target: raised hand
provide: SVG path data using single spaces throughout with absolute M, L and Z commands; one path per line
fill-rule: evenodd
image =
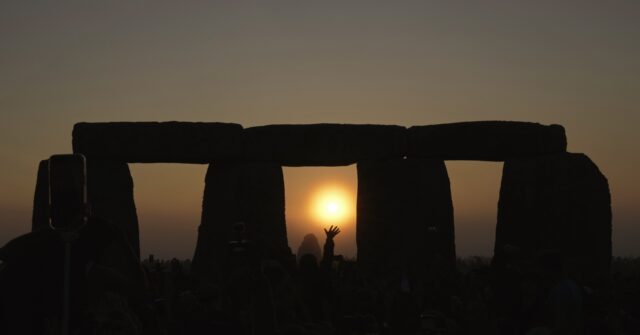
M 330 226 L 329 230 L 325 229 L 324 230 L 326 235 L 328 239 L 333 239 L 336 235 L 340 233 L 340 230 L 338 226 L 332 226 L 334 225 Z

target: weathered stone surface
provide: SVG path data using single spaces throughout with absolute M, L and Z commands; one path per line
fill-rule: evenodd
M 365 269 L 379 273 L 397 273 L 407 271 L 423 277 L 430 272 L 435 276 L 449 274 L 455 269 L 455 250 L 452 201 L 448 176 L 444 162 L 440 160 L 416 159 L 393 159 L 395 160 L 363 162 L 358 163 L 357 233 L 358 263 Z
M 274 125 L 246 128 L 245 133 L 246 143 L 245 160 L 271 161 L 286 166 L 333 166 L 350 165 L 362 160 L 400 158 L 404 156 L 406 141 L 406 128 L 398 126 L 371 125 L 326 124 L 312 124 L 308 125 Z
M 246 237 L 254 248 L 259 249 L 264 257 L 277 259 L 290 254 L 287 240 L 285 218 L 284 182 L 281 166 L 269 163 L 218 163 L 210 165 L 207 173 L 203 204 L 202 220 L 199 230 L 198 240 L 193 260 L 192 269 L 195 274 L 208 275 L 226 266 L 229 250 L 229 243 L 234 237 L 233 225 L 237 222 L 245 222 Z
M 564 128 L 559 125 L 546 126 L 536 123 L 501 121 L 480 121 L 421 126 L 414 126 L 408 129 L 408 157 L 438 158 L 448 160 L 474 160 L 501 161 L 506 159 L 566 152 L 567 143 Z
M 73 133 L 73 145 L 74 153 L 81 153 L 89 158 L 94 157 L 126 162 L 147 162 L 207 163 L 217 159 L 234 159 L 242 156 L 243 140 L 242 126 L 237 124 L 223 123 L 162 122 L 161 122 L 114 122 L 110 123 L 79 123 L 74 126 Z
M 608 278 L 611 256 L 611 205 L 610 194 L 607 180 L 594 163 L 584 154 L 565 153 L 534 158 L 507 160 L 504 165 L 498 212 L 498 219 L 494 253 L 498 253 L 507 245 L 517 246 L 524 258 L 535 258 L 538 253 L 545 250 L 559 251 L 564 254 L 568 262 L 571 275 L 582 284 L 597 288 L 605 287 Z
M 122 230 L 136 255 L 140 257 L 138 222 L 133 191 L 133 183 L 127 163 L 93 159 L 87 159 L 87 184 L 88 200 L 91 207 L 92 215 L 98 216 L 111 222 Z
M 49 160 L 41 160 L 38 167 L 36 185 L 34 195 L 32 218 L 32 231 L 48 227 L 49 225 L 49 173 L 48 168 Z

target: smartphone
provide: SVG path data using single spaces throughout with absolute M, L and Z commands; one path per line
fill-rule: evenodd
M 86 158 L 80 154 L 52 155 L 49 160 L 49 189 L 50 211 L 50 226 L 56 230 L 70 231 L 78 228 L 86 223 L 88 214 Z

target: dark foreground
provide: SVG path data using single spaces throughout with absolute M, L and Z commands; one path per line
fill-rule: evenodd
M 326 246 L 320 263 L 310 254 L 288 264 L 268 260 L 254 263 L 237 260 L 240 265 L 229 269 L 226 277 L 204 278 L 190 274 L 190 261 L 145 259 L 142 263 L 143 291 L 129 291 L 136 285 L 103 264 L 95 264 L 96 269 L 83 269 L 88 278 L 82 287 L 74 287 L 75 292 L 81 291 L 87 295 L 71 301 L 83 305 L 82 310 L 72 308 L 72 333 L 77 334 L 637 334 L 640 330 L 640 258 L 613 258 L 611 290 L 607 295 L 578 286 L 553 268 L 547 269 L 542 266 L 511 263 L 502 268 L 488 258 L 472 257 L 458 260 L 457 274 L 446 282 L 415 283 L 409 274 L 374 278 L 363 275 L 355 262 L 332 254 L 332 246 Z M 54 278 L 25 278 L 20 282 L 11 282 L 5 268 L 0 272 L 2 283 L 1 334 L 59 334 L 59 309 L 54 302 L 60 293 L 25 289 L 25 285 L 54 282 Z

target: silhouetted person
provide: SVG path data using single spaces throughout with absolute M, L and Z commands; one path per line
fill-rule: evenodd
M 325 229 L 326 238 L 322 262 L 323 266 L 321 268 L 316 257 L 310 253 L 305 254 L 300 258 L 298 275 L 297 280 L 298 286 L 302 300 L 307 310 L 309 319 L 316 323 L 321 323 L 329 320 L 329 299 L 331 291 L 330 265 L 333 258 L 334 246 L 333 238 L 341 231 L 338 227 L 331 226 L 329 230 Z
M 136 312 L 128 317 L 145 319 L 146 285 L 142 268 L 125 236 L 117 227 L 102 219 L 91 217 L 86 225 L 77 230 L 78 238 L 72 243 L 70 278 L 71 282 L 70 307 L 71 330 L 86 332 L 93 327 L 97 321 L 106 315 L 96 315 L 103 312 L 110 313 L 105 307 L 105 303 L 124 307 L 123 313 Z M 61 316 L 64 242 L 58 233 L 50 229 L 43 229 L 14 239 L 1 249 L 0 256 L 6 265 L 0 276 L 0 301 L 2 313 L 0 319 L 0 332 L 9 334 L 18 329 L 20 334 L 42 333 L 44 328 L 58 328 Z
M 62 288 L 63 242 L 53 230 L 47 229 L 26 234 L 9 241 L 0 251 L 0 259 L 4 263 L 0 272 L 0 334 L 43 334 L 51 323 L 59 329 L 61 315 L 60 311 L 62 304 Z
M 304 236 L 303 240 L 300 245 L 297 252 L 297 259 L 299 263 L 301 259 L 305 254 L 310 254 L 314 256 L 316 260 L 320 260 L 322 255 L 321 249 L 317 238 L 313 232 Z
M 326 236 L 325 243 L 323 249 L 322 266 L 331 268 L 330 267 L 335 255 L 334 256 L 335 244 L 333 238 L 340 233 L 340 228 L 336 226 L 332 226 L 328 230 L 324 229 Z

